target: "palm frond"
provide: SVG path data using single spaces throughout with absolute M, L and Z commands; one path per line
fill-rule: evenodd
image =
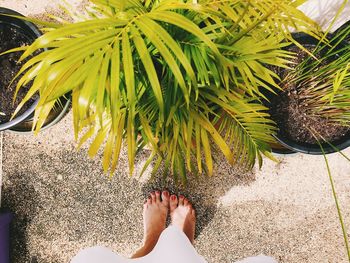
M 235 162 L 251 167 L 264 154 L 269 155 L 269 143 L 275 129 L 264 107 L 256 100 L 261 88 L 270 89 L 275 85 L 276 74 L 269 70 L 268 65 L 284 67 L 291 54 L 281 49 L 288 44 L 290 26 L 318 36 L 317 26 L 295 7 L 302 1 L 282 0 L 254 0 L 250 1 L 222 0 L 191 1 L 187 0 L 90 0 L 91 4 L 82 13 L 66 7 L 66 12 L 73 18 L 74 22 L 56 19 L 57 23 L 47 24 L 47 32 L 26 49 L 21 59 L 25 60 L 34 54 L 25 64 L 17 76 L 19 80 L 17 89 L 33 80 L 32 87 L 18 109 L 36 92 L 40 92 L 40 100 L 35 115 L 36 132 L 40 129 L 48 111 L 57 98 L 68 92 L 72 92 L 75 135 L 82 133 L 81 142 L 93 139 L 89 152 L 93 156 L 103 146 L 103 168 L 112 172 L 116 169 L 123 139 L 127 143 L 130 172 L 133 172 L 136 152 L 146 145 L 151 144 L 152 152 L 146 166 L 155 161 L 154 170 L 164 161 L 166 167 L 175 172 L 177 180 L 186 181 L 186 168 L 194 172 L 212 174 L 215 166 L 214 153 L 219 149 L 231 164 Z

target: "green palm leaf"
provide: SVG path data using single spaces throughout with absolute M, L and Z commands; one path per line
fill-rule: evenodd
M 230 163 L 237 163 L 251 168 L 257 159 L 260 163 L 264 154 L 270 157 L 268 144 L 272 141 L 271 135 L 275 132 L 274 123 L 270 120 L 265 108 L 259 102 L 262 87 L 269 90 L 278 86 L 275 82 L 277 76 L 268 66 L 284 67 L 292 55 L 282 49 L 290 39 L 289 27 L 297 28 L 318 37 L 318 31 L 313 22 L 295 8 L 303 1 L 281 0 L 205 0 L 196 2 L 188 0 L 90 0 L 89 8 L 81 13 L 71 8 L 64 9 L 76 21 L 72 23 L 56 18 L 59 23 L 46 23 L 46 33 L 25 49 L 21 59 L 26 62 L 17 76 L 19 79 L 17 89 L 32 81 L 32 86 L 17 110 L 36 92 L 40 92 L 40 100 L 35 115 L 35 127 L 38 132 L 48 113 L 58 98 L 68 92 L 72 92 L 74 128 L 76 137 L 82 132 L 81 143 L 92 140 L 89 153 L 92 157 L 103 146 L 103 169 L 112 173 L 116 169 L 123 141 L 127 142 L 130 173 L 133 173 L 136 152 L 146 145 L 151 145 L 152 151 L 145 168 L 154 162 L 153 176 L 163 160 L 166 167 L 175 172 L 174 177 L 181 182 L 186 183 L 186 168 L 193 172 L 213 174 L 215 169 L 214 154 L 220 150 Z

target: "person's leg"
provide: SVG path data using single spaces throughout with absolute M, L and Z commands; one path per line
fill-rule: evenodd
M 195 211 L 193 208 L 191 203 L 185 197 L 181 195 L 178 197 L 175 195 L 171 195 L 170 198 L 170 208 L 171 224 L 178 227 L 179 228 L 184 232 L 189 239 L 193 245 L 195 233 L 195 223 L 196 219 L 195 215 Z
M 144 205 L 143 215 L 144 225 L 144 238 L 142 247 L 140 248 L 133 254 L 131 258 L 137 258 L 142 257 L 148 254 L 152 251 L 158 240 L 160 235 L 165 228 L 166 220 L 168 214 L 169 202 L 169 193 L 166 191 L 161 192 L 157 191 L 151 193 Z

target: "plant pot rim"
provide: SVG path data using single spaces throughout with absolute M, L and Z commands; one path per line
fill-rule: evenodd
M 315 155 L 322 155 L 323 153 L 321 149 L 318 144 L 312 144 L 302 143 L 296 142 L 278 134 L 273 136 L 278 140 L 278 142 L 287 148 L 288 148 L 296 152 Z M 335 153 L 335 152 L 343 150 L 350 146 L 350 131 L 343 139 L 330 143 L 337 149 L 335 149 L 330 145 L 327 143 L 321 143 L 321 145 L 325 154 Z
M 280 148 L 274 148 L 272 145 L 271 148 L 272 153 L 276 154 L 277 155 L 290 155 L 295 154 L 298 152 L 294 150 L 289 147 L 288 148 L 285 144 L 284 146 L 279 140 L 278 141 L 275 135 L 273 135 L 274 137 L 282 147 Z
M 346 27 L 350 26 L 350 20 L 347 21 L 338 28 L 335 30 L 333 34 L 336 35 L 337 35 Z M 350 42 L 349 40 L 345 39 L 344 40 L 344 41 L 349 42 Z
M 285 136 L 279 131 L 274 136 L 277 141 L 282 145 L 287 148 L 293 151 L 307 154 L 318 155 L 322 155 L 323 153 L 320 147 L 317 143 L 315 144 L 311 144 L 307 143 L 297 142 Z M 333 142 L 329 142 L 336 148 L 334 148 L 326 142 L 322 142 L 321 145 L 325 154 L 334 153 L 338 151 L 344 150 L 346 148 L 350 146 L 350 131 L 344 136 L 338 140 Z M 302 32 L 292 33 L 294 39 L 299 42 L 299 40 L 302 41 L 308 40 L 306 44 L 309 44 L 313 42 L 318 42 L 315 38 Z
M 12 21 L 8 22 L 7 22 L 2 18 L 1 14 L 5 14 L 21 16 L 25 17 L 23 15 L 11 9 L 0 7 L 0 24 L 2 23 L 11 24 L 21 28 L 24 28 L 27 33 L 28 31 L 28 36 L 34 38 L 34 36 L 38 37 L 42 35 L 40 31 L 33 23 L 16 18 L 12 17 L 5 17 L 10 20 Z M 39 101 L 39 97 L 25 112 L 18 116 L 7 122 L 3 123 L 0 124 L 0 131 L 6 130 L 22 122 L 30 116 L 34 111 Z
M 61 98 L 65 100 L 65 101 L 62 108 L 55 118 L 45 123 L 40 129 L 40 131 L 46 130 L 47 129 L 55 125 L 56 124 L 65 117 L 68 112 L 70 108 L 71 100 L 71 93 L 69 93 L 59 98 Z M 20 123 L 15 126 L 14 126 L 7 130 L 12 133 L 23 134 L 31 134 L 33 133 L 32 129 L 26 129 L 25 127 L 21 127 L 21 124 L 26 122 L 31 123 L 32 123 L 32 118 L 30 118 L 32 115 L 21 123 Z

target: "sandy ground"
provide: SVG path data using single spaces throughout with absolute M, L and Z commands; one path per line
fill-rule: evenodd
M 175 193 L 183 193 L 194 203 L 198 216 L 196 248 L 210 262 L 232 262 L 245 256 L 263 254 L 272 255 L 281 262 L 346 262 L 345 252 L 336 211 L 327 175 L 322 157 L 301 155 L 281 157 L 279 165 L 267 160 L 262 170 L 248 173 L 227 165 L 223 158 L 219 158 L 215 176 L 211 178 L 204 177 L 197 180 L 191 180 L 186 188 L 178 187 L 170 180 L 147 181 L 134 177 L 130 178 L 127 169 L 127 160 L 125 152 L 121 159 L 121 164 L 115 176 L 111 179 L 103 175 L 100 164 L 101 155 L 93 160 L 87 159 L 86 148 L 76 151 L 71 126 L 71 115 L 55 126 L 43 132 L 38 136 L 4 133 L 4 165 L 3 205 L 17 212 L 13 230 L 13 247 L 12 254 L 14 263 L 33 262 L 46 263 L 57 262 L 67 262 L 82 248 L 95 245 L 104 245 L 127 257 L 140 243 L 142 236 L 142 221 L 141 214 L 143 201 L 149 190 L 166 188 Z M 350 224 L 350 191 L 349 163 L 333 153 L 329 158 L 347 225 Z M 139 168 L 146 159 L 147 150 L 139 155 L 136 164 Z
M 298 154 L 278 157 L 280 162 L 276 163 L 266 160 L 262 170 L 257 169 L 251 174 L 229 166 L 220 156 L 215 176 L 211 178 L 201 178 L 197 181 L 191 180 L 187 188 L 178 187 L 170 180 L 149 181 L 129 176 L 127 170 L 127 159 L 123 153 L 117 174 L 111 179 L 101 173 L 100 156 L 93 160 L 87 159 L 86 148 L 76 152 L 71 125 L 71 114 L 57 125 L 43 132 L 37 137 L 4 132 L 3 167 L 3 205 L 17 212 L 12 233 L 13 240 L 12 263 L 36 262 L 40 263 L 67 262 L 82 248 L 98 244 L 106 246 L 127 257 L 139 245 L 142 237 L 142 221 L 141 214 L 143 201 L 149 190 L 167 188 L 172 192 L 185 194 L 192 200 L 197 210 L 198 218 L 196 249 L 210 262 L 233 262 L 246 256 L 262 254 L 274 256 L 279 262 L 288 263 L 338 263 L 347 262 L 342 236 L 323 157 Z M 331 154 L 329 158 L 346 225 L 350 228 L 350 163 L 337 154 Z M 26 15 L 41 15 L 46 12 L 54 11 L 60 1 L 19 1 L 0 0 L 0 6 L 12 8 Z M 136 166 L 140 168 L 147 156 L 147 150 L 138 156 Z M 350 154 L 350 148 L 344 152 Z

